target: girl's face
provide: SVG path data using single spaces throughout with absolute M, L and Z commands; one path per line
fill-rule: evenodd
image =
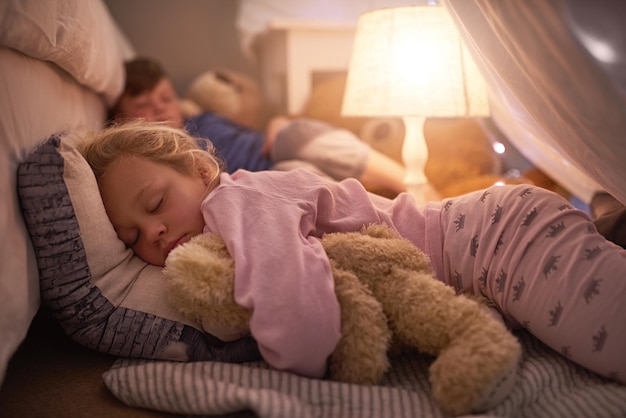
M 207 194 L 207 188 L 200 176 L 189 176 L 181 173 L 166 165 L 155 163 L 143 157 L 124 157 L 113 162 L 108 168 L 99 183 L 100 192 L 108 215 L 120 239 L 142 259 L 148 263 L 163 266 L 166 258 L 170 251 L 177 246 L 188 241 L 194 236 L 203 232 L 204 222 L 200 207 Z

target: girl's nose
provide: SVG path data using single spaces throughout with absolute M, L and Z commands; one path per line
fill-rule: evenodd
M 146 225 L 144 233 L 149 243 L 154 245 L 159 244 L 159 242 L 167 231 L 167 229 L 164 223 L 159 221 L 155 220 Z

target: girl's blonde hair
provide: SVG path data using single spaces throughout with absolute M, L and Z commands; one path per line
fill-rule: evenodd
M 219 175 L 222 170 L 221 160 L 216 156 L 213 145 L 207 140 L 207 151 L 199 147 L 196 140 L 183 130 L 170 127 L 165 123 L 137 120 L 114 125 L 101 131 L 95 133 L 79 144 L 78 148 L 91 167 L 98 182 L 102 179 L 110 165 L 120 158 L 131 157 L 143 157 L 155 163 L 164 164 L 183 174 L 192 176 L 199 175 L 204 181 L 207 187 L 211 188 L 217 184 Z

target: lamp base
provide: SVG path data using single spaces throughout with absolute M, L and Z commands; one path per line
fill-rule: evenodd
M 424 134 L 424 118 L 415 116 L 405 116 L 403 119 L 405 126 L 405 136 L 402 149 L 402 156 L 405 169 L 405 175 L 404 182 L 408 193 L 412 195 L 418 204 L 423 204 L 431 200 L 436 200 L 433 195 L 434 189 L 430 186 L 424 173 L 424 169 L 428 158 L 428 150 Z
M 406 185 L 407 192 L 413 197 L 418 205 L 424 204 L 428 202 L 437 201 L 441 200 L 441 196 L 437 190 L 433 187 L 431 183 L 428 182 L 423 184 L 419 184 Z

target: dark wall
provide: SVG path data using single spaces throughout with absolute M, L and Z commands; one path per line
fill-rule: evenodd
M 223 67 L 242 72 L 257 78 L 255 65 L 245 57 L 241 51 L 235 24 L 239 0 L 104 0 L 111 13 L 139 55 L 147 55 L 158 59 L 170 75 L 179 94 L 183 95 L 187 87 L 194 77 L 204 71 L 218 67 Z

